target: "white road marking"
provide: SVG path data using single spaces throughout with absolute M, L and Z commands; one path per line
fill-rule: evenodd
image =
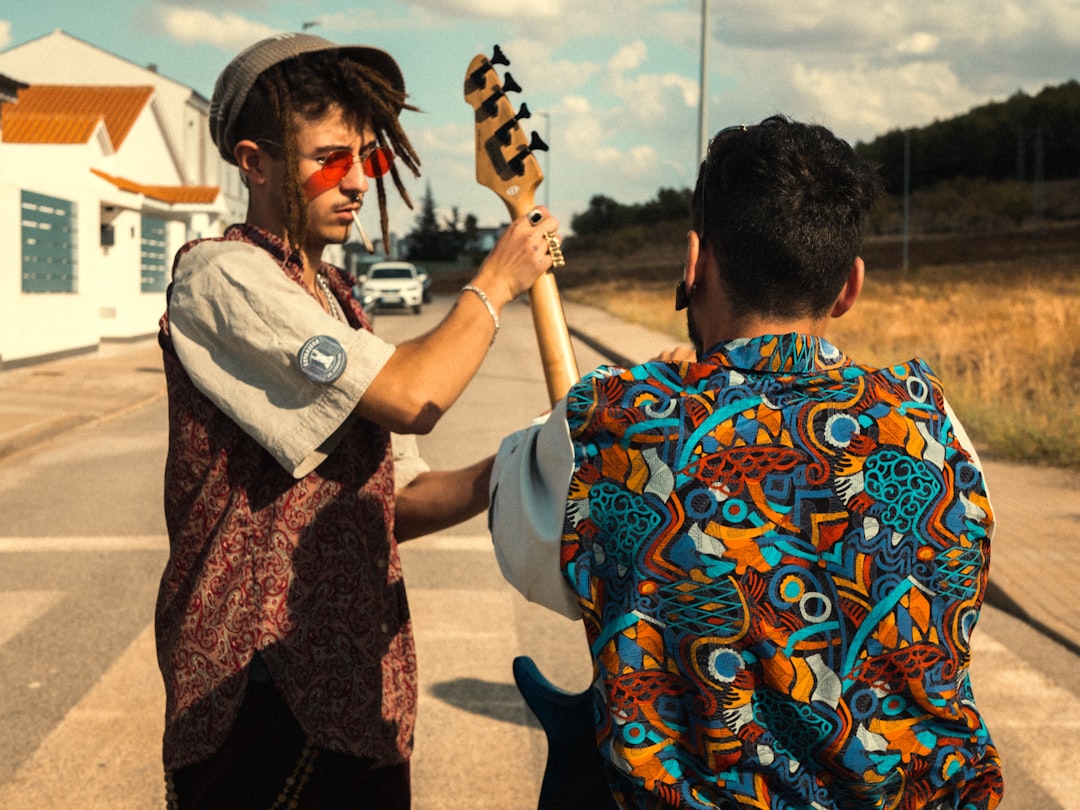
M 18 590 L 0 592 L 0 647 L 45 613 L 63 597 L 63 592 L 58 590 Z
M 168 550 L 168 538 L 164 535 L 132 535 L 130 536 L 52 537 L 0 537 L 0 553 L 55 552 Z

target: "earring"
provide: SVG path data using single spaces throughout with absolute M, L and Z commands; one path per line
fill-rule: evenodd
M 697 284 L 692 285 L 688 290 L 686 286 L 685 280 L 679 282 L 676 288 L 675 299 L 675 310 L 680 311 L 685 310 L 688 306 L 690 301 L 697 290 Z
M 686 286 L 684 279 L 677 284 L 675 294 L 675 311 L 681 311 L 687 308 L 689 303 L 689 299 Z

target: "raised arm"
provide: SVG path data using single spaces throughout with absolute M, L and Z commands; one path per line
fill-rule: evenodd
M 398 433 L 428 433 L 458 397 L 478 370 L 495 335 L 495 323 L 505 305 L 529 288 L 536 279 L 552 265 L 544 233 L 556 231 L 559 222 L 545 212 L 544 218 L 532 225 L 525 216 L 514 220 L 481 266 L 471 285 L 482 291 L 486 299 L 474 291 L 463 291 L 445 319 L 430 332 L 400 345 L 367 388 L 356 409 L 357 413 Z

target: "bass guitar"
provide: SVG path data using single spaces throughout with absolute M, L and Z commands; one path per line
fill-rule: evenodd
M 590 692 L 571 693 L 554 686 L 527 655 L 513 660 L 514 679 L 523 697 L 543 728 L 548 742 L 548 754 L 537 810 L 617 810 L 605 774 L 605 765 L 596 744 L 593 701 Z M 476 176 L 479 183 L 495 192 L 505 203 L 512 218 L 521 217 L 535 206 L 535 193 L 544 177 L 533 152 L 549 148 L 535 133 L 527 139 L 518 122 L 530 116 L 524 103 L 516 113 L 506 93 L 522 90 L 507 72 L 501 81 L 494 65 L 509 66 L 509 61 L 496 44 L 491 59 L 479 54 L 471 60 L 465 76 L 464 95 L 475 111 Z M 580 377 L 553 271 L 548 271 L 535 282 L 528 295 L 551 405 L 557 403 Z
M 476 177 L 479 183 L 495 192 L 505 204 L 512 218 L 523 216 L 535 206 L 535 193 L 543 179 L 543 174 L 533 152 L 548 148 L 534 131 L 531 139 L 526 138 L 518 121 L 531 116 L 525 103 L 518 112 L 514 111 L 506 92 L 520 92 L 520 88 L 508 72 L 501 83 L 494 65 L 509 66 L 509 61 L 496 44 L 491 60 L 480 54 L 470 62 L 465 78 L 465 99 L 475 110 Z M 552 405 L 564 396 L 579 375 L 554 274 L 550 269 L 536 280 L 529 292 L 529 299 L 550 401 Z

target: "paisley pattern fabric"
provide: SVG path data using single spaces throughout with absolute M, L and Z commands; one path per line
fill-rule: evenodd
M 856 366 L 823 338 L 791 334 L 723 343 L 701 362 L 600 369 L 576 385 L 568 395 L 568 419 L 575 455 L 564 526 L 563 571 L 579 599 L 594 660 L 598 737 L 619 803 L 631 808 L 994 808 L 1003 793 L 1000 762 L 968 684 L 969 646 L 987 582 L 992 516 L 981 469 L 957 438 L 938 380 L 920 360 L 881 370 Z
M 297 481 L 193 385 L 172 348 L 166 312 L 160 334 L 169 393 L 169 448 L 165 477 L 165 509 L 171 552 L 160 586 L 156 615 L 158 656 L 166 687 L 165 768 L 176 769 L 208 757 L 223 743 L 243 699 L 249 668 L 256 650 L 310 740 L 315 745 L 392 765 L 410 756 L 416 703 L 416 660 L 401 567 L 393 531 L 393 464 L 388 431 L 369 421 L 349 416 L 339 445 L 315 471 Z M 250 242 L 266 249 L 298 284 L 301 268 L 275 237 L 251 226 L 232 226 L 223 238 Z M 334 293 L 353 328 L 371 329 L 342 272 L 324 265 Z

